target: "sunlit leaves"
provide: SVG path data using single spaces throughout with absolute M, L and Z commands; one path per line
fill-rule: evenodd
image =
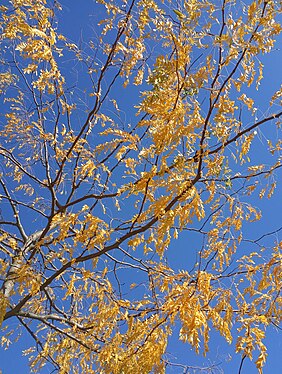
M 281 100 L 281 89 L 275 88 L 270 105 L 260 108 L 258 95 L 264 97 L 262 86 L 266 54 L 272 50 L 281 26 L 277 20 L 281 9 L 276 1 L 251 1 L 246 4 L 230 1 L 179 1 L 176 6 L 174 1 L 130 1 L 99 0 L 94 13 L 102 19 L 94 27 L 95 32 L 72 41 L 60 33 L 59 5 L 47 1 L 13 0 L 8 7 L 1 6 L 1 53 L 0 92 L 4 96 L 0 156 L 3 161 L 0 182 L 1 213 L 0 222 L 0 275 L 3 283 L 0 298 L 0 320 L 8 327 L 2 343 L 8 345 L 12 340 L 9 322 L 17 319 L 25 332 L 35 341 L 35 348 L 26 350 L 32 371 L 39 372 L 49 365 L 61 373 L 165 373 L 169 364 L 166 358 L 170 336 L 179 325 L 179 339 L 188 344 L 198 353 L 208 354 L 214 329 L 229 343 L 233 341 L 242 357 L 254 358 L 260 373 L 266 360 L 265 331 L 273 324 L 277 327 L 281 318 L 281 244 L 273 244 L 271 235 L 247 236 L 250 225 L 262 218 L 259 198 L 272 196 L 277 185 L 276 175 L 281 167 L 281 141 L 279 136 L 281 112 L 277 109 Z M 170 267 L 171 258 L 177 265 Z
M 5 313 L 6 313 L 6 309 L 8 305 L 8 299 L 4 296 L 2 292 L 0 292 L 0 326 L 1 326 L 4 319 Z

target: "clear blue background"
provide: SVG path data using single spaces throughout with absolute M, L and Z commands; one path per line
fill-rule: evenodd
M 206 367 L 212 364 L 218 364 L 225 374 L 238 373 L 241 356 L 232 354 L 232 349 L 218 333 L 212 333 L 210 341 L 210 351 L 207 357 L 196 356 L 190 346 L 178 341 L 177 328 L 175 334 L 171 337 L 168 351 L 174 352 L 172 356 L 167 357 L 173 361 L 193 366 Z M 76 44 L 80 38 L 87 41 L 95 29 L 98 33 L 97 23 L 103 15 L 102 7 L 91 0 L 76 1 L 72 0 L 64 0 L 60 2 L 63 6 L 63 10 L 59 16 L 59 30 Z M 281 67 L 282 55 L 280 48 L 282 44 L 282 38 L 280 37 L 273 52 L 262 58 L 265 62 L 264 78 L 260 90 L 256 95 L 257 101 L 261 116 L 268 110 L 267 104 L 274 90 L 278 89 L 282 81 L 282 71 Z M 279 228 L 282 224 L 281 214 L 282 210 L 282 189 L 280 184 L 271 200 L 256 200 L 257 205 L 263 210 L 263 219 L 259 222 L 252 224 L 248 227 L 249 239 L 255 239 L 265 233 Z M 197 234 L 184 233 L 180 238 L 172 243 L 172 247 L 167 256 L 170 265 L 176 269 L 188 268 L 194 263 L 197 246 Z M 25 341 L 24 337 L 16 344 L 12 344 L 8 351 L 0 350 L 0 368 L 3 374 L 30 374 L 27 358 L 21 356 L 21 350 L 29 347 L 29 341 Z M 282 349 L 281 332 L 270 328 L 266 336 L 265 343 L 268 349 L 268 360 L 264 370 L 265 374 L 277 374 L 282 373 Z M 242 373 L 247 374 L 253 374 L 257 373 L 254 363 L 246 359 L 244 363 Z M 281 239 L 282 232 L 267 238 L 268 243 Z M 183 369 L 175 367 L 167 370 L 168 373 L 182 373 Z M 269 123 L 262 128 L 267 137 Z M 47 366 L 41 373 L 46 374 L 52 373 Z M 261 157 L 261 145 L 257 144 L 257 151 Z M 17 320 L 8 320 L 12 325 L 17 326 Z M 278 171 L 278 178 L 281 183 L 281 172 Z M 131 113 L 126 113 L 127 118 L 135 115 Z M 123 98 L 130 104 L 129 97 Z M 83 87 L 84 82 L 78 84 Z

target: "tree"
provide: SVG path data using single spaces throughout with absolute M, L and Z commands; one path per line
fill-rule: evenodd
M 261 373 L 268 353 L 264 342 L 265 332 L 281 322 L 281 243 L 263 231 L 253 240 L 248 235 L 252 222 L 261 219 L 259 198 L 270 197 L 275 189 L 281 163 L 280 150 L 281 89 L 275 90 L 265 108 L 257 109 L 256 104 L 265 93 L 260 87 L 266 55 L 274 50 L 275 39 L 281 31 L 279 20 L 282 8 L 278 1 L 249 1 L 245 4 L 228 0 L 215 1 L 99 0 L 95 7 L 102 20 L 87 40 L 82 38 L 74 43 L 60 32 L 61 7 L 56 0 L 12 0 L 1 5 L 1 63 L 0 88 L 2 101 L 1 134 L 1 164 L 0 271 L 2 283 L 0 298 L 0 320 L 2 324 L 2 345 L 14 344 L 22 336 L 31 338 L 31 348 L 26 351 L 32 372 L 40 372 L 45 365 L 61 373 L 163 373 L 172 363 L 167 354 L 168 338 L 180 325 L 179 338 L 201 354 L 208 352 L 210 335 L 217 330 L 228 343 L 235 342 L 235 352 L 242 357 L 239 372 L 245 359 L 254 357 L 257 370 Z M 192 262 L 179 270 L 168 261 L 183 237 Z M 182 366 L 188 373 L 188 362 Z

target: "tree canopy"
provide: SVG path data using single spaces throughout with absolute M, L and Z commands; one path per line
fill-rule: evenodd
M 64 18 L 62 7 L 56 0 L 13 0 L 2 2 L 0 24 L 0 92 L 1 98 L 0 147 L 1 168 L 0 173 L 0 280 L 0 323 L 4 348 L 29 338 L 31 347 L 25 351 L 32 372 L 87 373 L 164 373 L 177 365 L 188 372 L 189 362 L 176 363 L 171 357 L 173 335 L 200 354 L 207 354 L 216 330 L 241 358 L 238 370 L 242 372 L 244 360 L 253 359 L 260 374 L 267 359 L 266 332 L 278 327 L 281 320 L 281 241 L 270 233 L 280 231 L 275 221 L 269 229 L 250 238 L 251 226 L 263 216 L 259 202 L 271 203 L 270 198 L 276 189 L 281 163 L 281 86 L 267 94 L 263 85 L 264 64 L 275 49 L 275 41 L 281 31 L 281 1 L 189 0 L 98 0 L 94 7 L 99 23 L 92 25 L 92 32 L 72 40 L 62 29 Z M 76 20 L 91 25 L 90 20 Z M 262 96 L 266 102 L 261 109 Z

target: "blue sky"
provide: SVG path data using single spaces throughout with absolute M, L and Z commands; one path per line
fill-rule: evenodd
M 218 364 L 224 373 L 230 374 L 237 373 L 241 357 L 235 355 L 228 345 L 217 333 L 213 333 L 210 342 L 210 351 L 206 357 L 196 356 L 189 345 L 177 341 L 177 330 L 171 338 L 168 350 L 173 352 L 172 357 L 175 362 L 182 363 L 193 366 L 207 367 L 211 364 Z M 60 2 L 64 8 L 58 18 L 60 31 L 75 43 L 83 39 L 86 43 L 94 32 L 100 34 L 96 23 L 103 15 L 102 7 L 91 0 L 75 1 L 64 0 Z M 282 209 L 282 200 L 281 171 L 277 170 L 277 178 L 280 183 L 271 199 L 261 200 L 254 196 L 254 202 L 263 212 L 262 220 L 248 225 L 246 229 L 248 238 L 254 240 L 266 233 L 279 229 L 282 225 L 281 213 Z M 281 67 L 282 55 L 282 40 L 280 36 L 274 51 L 262 58 L 265 63 L 264 77 L 259 92 L 252 92 L 256 97 L 256 105 L 259 109 L 258 113 L 262 118 L 269 110 L 267 103 L 273 91 L 279 88 L 282 80 L 282 71 Z M 194 263 L 198 246 L 198 235 L 185 231 L 178 240 L 174 240 L 169 251 L 166 256 L 169 264 L 176 269 L 189 269 Z M 6 351 L 0 350 L 0 368 L 3 374 L 26 374 L 30 372 L 27 366 L 27 358 L 22 357 L 21 350 L 29 347 L 29 342 L 23 339 L 20 343 L 13 345 Z M 279 373 L 281 369 L 281 356 L 282 346 L 281 333 L 274 328 L 270 328 L 264 341 L 268 347 L 268 360 L 264 370 L 265 374 Z M 276 130 L 268 129 L 269 123 L 262 128 L 263 133 L 259 133 L 252 152 L 253 160 L 263 157 L 271 164 L 271 156 L 265 150 L 265 146 L 260 139 L 264 140 L 264 136 L 276 138 Z M 124 96 L 124 118 L 129 122 L 136 116 L 132 107 L 136 99 L 136 91 L 130 98 Z M 254 363 L 245 360 L 242 374 L 253 374 L 257 373 Z M 270 245 L 276 240 L 281 240 L 282 231 L 265 238 L 264 245 Z M 168 369 L 167 373 L 182 373 L 184 369 L 176 368 Z M 78 85 L 82 90 L 86 80 L 78 81 Z M 42 370 L 41 374 L 49 374 L 51 370 L 47 368 Z M 72 78 L 75 74 L 75 66 L 72 71 L 68 73 Z M 115 92 L 122 97 L 123 93 L 122 89 Z M 70 61 L 66 65 L 66 72 L 69 71 Z M 17 327 L 17 321 L 13 320 L 12 324 Z M 246 251 L 250 250 L 246 246 Z

